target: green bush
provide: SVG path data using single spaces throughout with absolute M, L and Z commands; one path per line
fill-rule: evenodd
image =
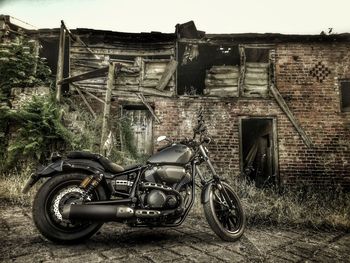
M 7 110 L 1 118 L 12 124 L 15 130 L 15 134 L 7 150 L 6 167 L 9 168 L 13 167 L 16 161 L 27 158 L 39 161 L 41 161 L 45 158 L 47 158 L 52 151 L 59 150 L 72 149 L 79 146 L 79 141 L 68 129 L 63 126 L 59 108 L 53 98 L 40 96 L 42 97 L 33 96 L 31 100 L 26 103 L 18 110 Z
M 15 121 L 21 128 L 19 139 L 24 133 L 24 127 L 28 128 L 28 123 L 34 121 L 39 118 L 34 111 L 32 112 L 34 105 L 33 105 L 32 109 L 27 108 L 17 113 L 10 110 L 11 105 L 9 99 L 12 88 L 19 87 L 28 88 L 43 85 L 50 85 L 51 81 L 51 72 L 45 61 L 37 56 L 35 50 L 35 42 L 27 39 L 21 36 L 13 40 L 6 42 L 0 44 L 0 159 L 1 157 L 0 167 L 7 163 L 7 161 L 13 162 L 16 155 L 21 151 L 28 155 L 29 151 L 42 144 L 42 142 L 32 142 L 30 145 L 20 146 L 18 140 L 16 145 L 11 145 L 9 158 L 5 161 L 7 154 L 9 126 L 11 124 Z M 27 141 L 31 141 L 30 137 Z M 28 135 L 29 136 L 37 136 L 35 135 Z
M 39 57 L 35 54 L 33 41 L 29 41 L 23 37 L 19 37 L 8 43 L 0 43 L 0 91 L 1 93 L 0 98 L 7 98 L 12 87 L 33 87 L 41 85 L 46 85 L 50 84 L 50 80 L 51 72 L 49 67 L 45 64 L 45 60 Z

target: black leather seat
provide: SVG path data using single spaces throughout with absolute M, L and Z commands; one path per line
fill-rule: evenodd
M 67 157 L 73 159 L 86 159 L 98 161 L 105 169 L 107 171 L 113 173 L 119 173 L 124 171 L 124 168 L 121 166 L 109 160 L 103 156 L 99 154 L 89 152 L 85 151 L 75 151 L 67 154 Z

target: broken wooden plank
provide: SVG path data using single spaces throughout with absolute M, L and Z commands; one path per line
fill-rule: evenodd
M 105 76 L 108 70 L 108 67 L 104 67 L 102 68 L 101 68 L 94 70 L 81 74 L 74 76 L 66 78 L 60 81 L 59 84 L 71 83 L 73 82 L 80 81 L 93 78 L 97 78 L 103 76 Z
M 205 85 L 208 86 L 233 86 L 237 85 L 238 81 L 238 79 L 205 79 Z
M 105 102 L 101 99 L 93 94 L 86 90 L 84 90 L 82 91 L 91 97 L 95 99 L 103 104 L 105 104 Z
M 268 78 L 266 74 L 266 78 L 262 78 L 262 79 L 250 77 L 251 76 L 247 75 L 246 76 L 244 83 L 244 86 L 250 85 L 254 86 L 252 85 L 261 86 L 265 86 L 266 89 L 268 89 Z
M 172 56 L 170 55 L 174 55 L 174 50 L 172 49 L 164 49 L 146 50 L 141 48 L 139 49 L 128 49 L 126 44 L 124 47 L 118 48 L 117 49 L 91 48 L 91 49 L 93 53 L 89 52 L 86 52 L 84 49 L 72 47 L 71 52 L 72 55 L 77 58 L 83 55 L 90 55 L 88 54 L 101 56 L 106 55 L 111 55 L 132 56 L 142 56 L 140 57 L 146 56 L 167 55 Z
M 238 81 L 239 76 L 239 72 L 229 72 L 227 73 L 208 73 L 206 74 L 206 78 L 211 79 L 237 79 Z
M 57 102 L 60 102 L 61 101 L 62 91 L 62 84 L 61 82 L 63 78 L 64 62 L 65 39 L 65 31 L 63 23 L 63 19 L 61 22 L 60 34 L 59 43 L 58 58 L 57 65 L 56 84 L 56 98 Z
M 140 86 L 145 87 L 152 88 L 150 87 L 155 88 L 159 82 L 158 80 L 150 79 L 144 79 L 141 84 Z M 167 86 L 169 87 L 170 86 L 175 86 L 174 81 L 170 81 Z M 162 92 L 160 90 L 156 89 L 155 90 Z
M 274 85 L 270 85 L 269 87 L 271 92 L 276 100 L 278 104 L 282 110 L 287 116 L 297 131 L 308 148 L 311 148 L 312 146 L 312 142 L 305 132 L 299 124 L 283 98 L 276 87 Z
M 209 96 L 230 97 L 238 97 L 238 86 L 234 87 L 227 87 L 213 88 L 207 89 L 209 88 L 204 89 L 203 94 Z
M 97 115 L 96 114 L 89 103 L 88 102 L 87 100 L 80 90 L 79 87 L 73 84 L 71 84 L 75 89 L 83 100 L 86 105 L 88 108 L 90 112 L 96 120 Z
M 137 93 L 137 95 L 145 106 L 147 107 L 150 112 L 157 122 L 159 125 L 161 122 L 157 116 L 156 115 L 153 109 L 146 100 L 142 93 Z
M 247 68 L 267 68 L 269 67 L 269 63 L 257 62 L 247 62 L 246 65 Z
M 107 88 L 105 96 L 105 102 L 104 106 L 103 119 L 101 135 L 100 153 L 102 154 L 103 152 L 103 146 L 108 134 L 109 125 L 110 113 L 111 103 L 112 91 L 115 78 L 115 72 L 116 64 L 112 63 L 110 63 L 108 69 L 108 75 Z
M 215 65 L 217 66 L 213 66 L 209 69 L 209 73 L 218 74 L 231 73 L 235 73 L 239 74 L 239 67 L 237 66 L 219 66 Z
M 177 68 L 178 63 L 177 61 L 173 59 L 168 63 L 160 80 L 159 81 L 158 86 L 157 84 L 156 89 L 160 90 L 164 90 L 167 85 L 175 72 Z
M 148 95 L 153 95 L 165 97 L 170 97 L 174 94 L 173 93 L 172 91 L 160 91 L 152 88 L 140 87 L 120 87 L 112 92 L 116 95 L 118 91 L 137 92 L 141 92 Z

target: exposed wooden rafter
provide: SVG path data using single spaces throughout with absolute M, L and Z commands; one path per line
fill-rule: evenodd
M 104 67 L 102 68 L 96 69 L 85 73 L 70 77 L 63 79 L 57 83 L 61 85 L 63 85 L 61 84 L 76 82 L 76 81 L 80 81 L 88 79 L 101 77 L 106 75 L 108 71 L 108 67 Z
M 153 109 L 146 100 L 142 93 L 137 93 L 137 95 L 145 106 L 146 106 L 154 118 L 157 122 L 157 123 L 161 123 L 161 122 L 157 116 L 156 115 Z

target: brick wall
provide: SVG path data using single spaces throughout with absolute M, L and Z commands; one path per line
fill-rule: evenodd
M 214 137 L 215 143 L 210 147 L 213 159 L 221 174 L 236 176 L 240 174 L 239 137 L 239 116 L 276 117 L 277 123 L 279 178 L 282 185 L 308 184 L 326 186 L 332 186 L 340 184 L 346 187 L 350 187 L 350 114 L 340 112 L 340 104 L 338 80 L 350 77 L 350 46 L 345 44 L 323 44 L 278 44 L 276 50 L 276 85 L 300 124 L 314 144 L 312 149 L 307 148 L 289 120 L 273 99 L 225 99 L 191 98 L 182 97 L 175 99 L 163 99 L 155 101 L 156 113 L 162 121 L 162 125 L 154 125 L 154 136 L 165 135 L 177 138 L 183 136 L 191 136 L 196 112 L 200 106 L 204 106 L 209 132 Z
M 313 143 L 313 148 L 307 148 L 292 124 L 272 97 L 266 99 L 254 98 L 213 98 L 201 97 L 193 98 L 181 96 L 177 98 L 146 97 L 153 106 L 162 124 L 153 123 L 154 138 L 161 135 L 166 135 L 180 140 L 183 136 L 192 136 L 192 130 L 196 121 L 196 113 L 202 105 L 204 109 L 209 132 L 213 136 L 214 142 L 210 147 L 211 155 L 219 173 L 229 177 L 239 176 L 240 172 L 240 146 L 239 121 L 240 117 L 272 117 L 276 120 L 279 178 L 281 185 L 318 185 L 323 187 L 341 185 L 350 188 L 350 113 L 341 112 L 338 81 L 344 78 L 350 78 L 350 49 L 349 45 L 337 43 L 333 44 L 318 43 L 314 44 L 277 44 L 276 49 L 276 85 L 297 120 L 310 138 Z M 116 98 L 112 105 L 124 104 L 127 98 Z M 318 74 L 315 66 L 323 68 L 326 73 Z M 102 106 L 96 101 L 96 111 L 102 111 Z

